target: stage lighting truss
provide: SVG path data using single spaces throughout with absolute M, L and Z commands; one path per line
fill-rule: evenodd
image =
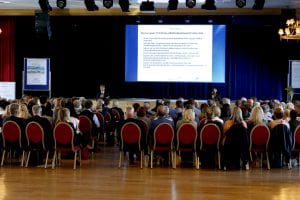
M 66 0 L 57 0 L 56 3 L 58 8 L 63 9 L 65 8 L 67 3 Z
M 103 6 L 108 9 L 112 7 L 113 5 L 113 0 L 103 0 Z
M 194 8 L 196 4 L 196 0 L 186 0 L 186 7 L 190 8 Z

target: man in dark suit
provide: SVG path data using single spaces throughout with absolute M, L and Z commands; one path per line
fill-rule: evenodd
M 33 116 L 32 117 L 28 119 L 28 123 L 31 122 L 37 122 L 43 128 L 44 134 L 44 140 L 46 149 L 52 150 L 54 146 L 53 130 L 50 121 L 46 118 L 42 117 L 42 107 L 38 105 L 34 105 L 32 108 L 32 112 Z
M 100 91 L 98 93 L 96 97 L 96 99 L 104 99 L 102 100 L 106 99 L 109 99 L 110 97 L 108 91 L 107 92 L 106 88 L 104 84 L 100 84 L 100 88 L 99 86 Z

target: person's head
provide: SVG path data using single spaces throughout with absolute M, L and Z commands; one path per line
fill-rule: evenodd
M 32 108 L 32 112 L 34 116 L 41 116 L 42 114 L 42 110 L 41 106 L 37 105 L 34 105 Z
M 68 122 L 70 117 L 70 112 L 68 108 L 61 108 L 58 110 L 57 121 L 58 122 Z
M 112 105 L 112 107 L 117 107 L 118 109 L 119 105 L 119 101 L 115 99 L 114 98 Z
M 135 117 L 134 116 L 134 108 L 132 106 L 128 106 L 127 108 L 126 106 L 126 113 L 125 111 L 126 117 L 126 119 L 131 118 Z
M 139 107 L 137 111 L 137 115 L 136 113 L 137 117 L 145 117 L 146 115 L 146 111 L 145 107 Z
M 221 115 L 221 110 L 219 106 L 214 106 L 212 107 L 213 115 L 216 117 L 220 117 Z
M 99 91 L 104 91 L 105 89 L 105 85 L 104 84 L 100 84 L 99 89 L 101 90 Z
M 24 118 L 28 118 L 29 116 L 29 114 L 26 104 L 20 104 L 19 107 L 19 117 Z
M 264 113 L 263 115 L 263 110 L 260 106 L 257 106 L 253 107 L 250 117 L 251 121 L 256 125 L 257 124 L 259 124 L 263 123 Z
M 232 113 L 232 117 L 231 117 L 234 122 L 239 123 L 241 123 L 243 120 L 242 114 L 242 110 L 237 106 L 236 105 L 233 109 Z
M 13 104 L 10 104 L 9 109 L 9 111 L 12 116 L 16 116 L 16 118 L 19 114 L 19 104 L 15 103 L 11 103 Z
M 292 120 L 296 120 L 297 118 L 297 111 L 293 110 L 291 110 L 290 113 L 290 119 Z
M 190 123 L 195 121 L 195 113 L 193 109 L 184 109 L 183 113 L 182 114 L 182 121 L 186 123 Z
M 136 111 L 140 108 L 140 104 L 136 102 L 137 103 L 133 103 L 133 105 L 132 105 L 134 109 L 134 112 L 138 112 Z
M 84 104 L 84 107 L 87 109 L 92 109 L 93 103 L 90 99 L 87 99 Z
M 47 103 L 48 97 L 44 95 L 43 95 L 39 97 L 39 100 L 41 105 L 45 105 Z
M 218 92 L 217 88 L 213 88 L 213 92 L 216 94 Z
M 157 109 L 157 116 L 162 117 L 166 116 L 167 112 L 167 107 L 163 105 L 159 105 Z
M 274 114 L 275 119 L 282 119 L 283 117 L 283 109 L 280 107 L 276 107 L 274 110 L 273 116 Z

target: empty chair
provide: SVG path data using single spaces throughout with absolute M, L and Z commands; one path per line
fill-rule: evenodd
M 28 165 L 30 157 L 32 151 L 44 151 L 46 152 L 46 156 L 45 163 L 44 167 L 47 168 L 48 159 L 49 153 L 49 149 L 46 149 L 45 142 L 44 132 L 42 127 L 41 126 L 41 125 L 36 122 L 31 122 L 27 124 L 25 131 L 26 136 L 28 143 L 28 154 L 26 163 L 26 167 L 28 167 Z
M 267 169 L 270 169 L 270 166 L 268 154 L 268 147 L 270 136 L 270 131 L 268 127 L 266 125 L 262 124 L 258 124 L 252 128 L 250 135 L 250 144 L 249 149 L 250 155 L 250 159 L 252 162 L 252 152 L 260 152 L 261 164 L 260 164 L 262 167 L 263 154 L 261 153 L 265 153 L 267 161 Z
M 221 168 L 221 159 L 219 145 L 221 136 L 221 132 L 219 127 L 215 124 L 211 123 L 209 123 L 205 125 L 204 126 L 201 130 L 200 135 L 200 154 L 205 152 L 207 150 L 208 146 L 214 148 L 210 148 L 210 150 L 215 150 L 217 151 L 218 161 L 218 166 L 220 170 Z M 198 160 L 197 164 L 198 164 L 197 168 L 199 168 L 200 161 L 198 156 Z M 213 158 L 210 159 L 214 159 L 214 156 Z
M 197 134 L 197 130 L 195 126 L 193 124 L 189 123 L 184 123 L 178 128 L 177 133 L 177 145 L 176 149 L 178 152 L 180 156 L 182 152 L 184 153 L 188 153 L 188 152 L 193 154 L 193 159 L 195 167 L 198 168 L 196 148 Z M 174 167 L 176 167 L 176 156 L 174 156 Z
M 119 169 L 122 165 L 123 161 L 123 155 L 127 152 L 131 153 L 132 154 L 139 151 L 140 153 L 140 167 L 143 168 L 143 156 L 144 152 L 142 147 L 141 144 L 141 131 L 139 127 L 136 123 L 130 122 L 126 122 L 121 128 L 120 136 L 121 136 L 119 163 Z
M 294 141 L 293 145 L 292 152 L 294 152 L 298 153 L 298 166 L 300 162 L 300 126 L 299 126 L 295 129 L 294 136 Z
M 80 115 L 79 118 L 79 123 L 78 127 L 80 132 L 82 133 L 85 144 L 89 144 L 88 149 L 94 149 L 95 145 L 94 143 L 94 139 L 92 135 L 92 123 L 88 116 L 82 115 Z M 92 153 L 91 151 L 93 159 L 93 150 Z
M 73 169 L 76 169 L 76 160 L 78 155 L 79 162 L 81 165 L 81 150 L 80 145 L 74 145 L 74 131 L 70 124 L 69 124 L 65 122 L 60 122 L 56 124 L 56 125 L 53 132 L 54 136 L 55 148 L 55 150 L 52 163 L 52 167 L 54 170 L 57 159 L 60 166 L 61 162 L 61 153 L 69 152 L 73 152 L 74 154 L 74 158 Z

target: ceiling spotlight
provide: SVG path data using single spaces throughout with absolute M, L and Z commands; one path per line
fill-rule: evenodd
M 84 0 L 85 5 L 87 10 L 90 11 L 100 10 L 98 9 L 100 8 L 96 5 L 94 0 Z
M 52 11 L 52 7 L 50 5 L 48 0 L 39 0 L 39 4 L 41 9 L 43 12 L 47 12 Z
M 66 0 L 57 0 L 56 3 L 58 8 L 63 9 L 65 8 L 67 3 Z
M 108 9 L 112 7 L 113 5 L 113 0 L 103 0 L 103 6 Z
M 122 12 L 129 12 L 129 7 L 130 5 L 129 0 L 119 0 L 119 4 L 121 8 Z
M 236 6 L 239 8 L 244 8 L 242 7 L 246 6 L 246 0 L 236 0 Z
M 186 0 L 186 7 L 191 8 L 195 7 L 196 3 L 196 0 Z
M 259 10 L 263 9 L 265 1 L 266 0 L 255 0 L 254 4 L 252 8 L 252 9 Z
M 178 0 L 169 0 L 168 3 L 168 8 L 166 9 L 171 10 L 177 10 L 178 4 Z
M 205 2 L 206 3 L 202 4 L 201 8 L 203 9 L 210 10 L 216 10 L 215 1 L 216 0 L 205 0 Z

